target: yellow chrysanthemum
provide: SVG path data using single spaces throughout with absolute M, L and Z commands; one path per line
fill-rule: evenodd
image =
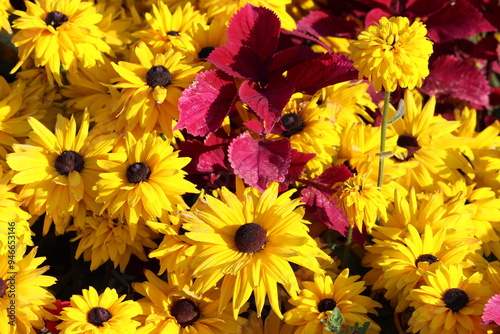
M 124 272 L 132 254 L 143 261 L 148 261 L 147 256 L 143 247 L 156 248 L 156 243 L 151 240 L 157 235 L 151 231 L 144 222 L 139 221 L 137 225 L 137 231 L 134 237 L 131 236 L 130 228 L 128 224 L 122 222 L 117 219 L 110 219 L 106 212 L 102 216 L 94 215 L 87 216 L 84 228 L 78 229 L 78 236 L 70 241 L 75 241 L 79 240 L 78 247 L 75 253 L 75 258 L 79 258 L 83 254 L 84 261 L 91 261 L 90 270 L 94 270 L 109 260 L 113 261 L 114 267 L 120 266 L 120 271 Z
M 106 172 L 99 174 L 100 180 L 96 181 L 95 188 L 99 195 L 94 199 L 98 203 L 103 203 L 102 213 L 107 208 L 111 219 L 119 218 L 131 225 L 131 236 L 134 236 L 137 223 L 140 217 L 146 221 L 155 220 L 163 215 L 164 210 L 172 211 L 177 209 L 177 205 L 187 208 L 181 196 L 187 192 L 194 193 L 199 192 L 192 183 L 184 179 L 186 172 L 181 170 L 189 163 L 190 159 L 186 157 L 178 158 L 178 151 L 174 151 L 169 140 L 165 141 L 154 132 L 145 134 L 137 140 L 130 132 L 126 134 L 124 149 L 107 155 L 106 159 L 100 160 L 96 163 Z
M 215 20 L 208 25 L 199 23 L 195 25 L 193 29 L 191 29 L 187 32 L 192 40 L 193 50 L 189 50 L 194 60 L 203 61 L 203 64 L 206 69 L 216 68 L 213 64 L 205 60 L 216 47 L 227 43 L 226 31 L 227 27 L 227 22 Z
M 149 46 L 154 54 L 164 52 L 173 47 L 177 51 L 188 51 L 193 49 L 191 37 L 188 32 L 192 30 L 196 24 L 201 24 L 206 25 L 206 17 L 199 12 L 191 3 L 185 2 L 183 6 L 177 6 L 172 13 L 169 6 L 162 1 L 158 1 L 157 3 L 152 5 L 151 13 L 146 13 L 145 18 L 151 28 L 137 31 L 133 33 L 134 37 L 138 38 Z
M 283 114 L 279 122 L 284 130 L 280 136 L 273 135 L 274 138 L 283 137 L 290 138 L 291 148 L 304 153 L 312 153 L 316 155 L 306 164 L 306 172 L 309 176 L 313 177 L 320 174 L 331 165 L 336 154 L 334 147 L 340 145 L 340 139 L 332 121 L 340 109 L 340 106 L 334 102 L 328 103 L 324 103 L 318 107 L 318 103 L 319 96 L 310 96 L 299 93 L 295 93 L 283 110 Z
M 374 307 L 382 307 L 382 305 L 368 297 L 360 294 L 365 290 L 365 285 L 363 281 L 357 281 L 360 277 L 356 275 L 349 277 L 349 269 L 344 269 L 334 281 L 328 276 L 316 276 L 313 282 L 302 282 L 304 288 L 297 298 L 292 298 L 288 301 L 296 307 L 285 313 L 285 322 L 292 325 L 299 326 L 294 333 L 297 334 L 325 334 L 330 333 L 325 329 L 326 325 L 320 320 L 327 320 L 335 307 L 338 307 L 344 319 L 342 328 L 346 330 L 346 325 L 350 325 L 351 329 L 356 322 L 361 326 L 367 322 L 371 322 L 367 332 L 368 334 L 380 333 L 380 327 L 372 320 L 367 315 L 367 313 L 377 314 Z
M 189 65 L 192 60 L 184 59 L 185 55 L 170 48 L 165 53 L 154 55 L 144 42 L 139 42 L 134 49 L 132 62 L 121 61 L 117 64 L 112 64 L 119 76 L 113 81 L 118 81 L 113 87 L 122 88 L 120 101 L 118 101 L 116 109 L 126 120 L 130 129 L 134 128 L 138 123 L 145 132 L 150 132 L 158 125 L 162 132 L 167 134 L 168 138 L 172 137 L 173 120 L 179 118 L 179 113 L 177 105 L 183 89 L 189 86 L 192 82 L 196 73 L 204 67 Z
M 366 246 L 367 253 L 363 260 L 364 265 L 376 268 L 371 270 L 365 278 L 367 282 L 375 281 L 373 289 L 386 289 L 385 297 L 391 301 L 397 312 L 403 312 L 410 304 L 409 293 L 423 282 L 423 276 L 428 272 L 433 272 L 442 265 L 457 264 L 465 260 L 471 253 L 465 243 L 459 244 L 452 248 L 445 246 L 445 240 L 453 231 L 443 229 L 434 234 L 431 227 L 427 225 L 421 236 L 414 226 L 409 225 L 407 236 L 401 240 L 392 241 L 373 239 L 374 245 Z
M 97 160 L 111 150 L 115 136 L 101 136 L 88 132 L 89 124 L 88 113 L 85 113 L 78 134 L 76 127 L 76 122 L 73 116 L 70 120 L 58 115 L 54 134 L 36 119 L 32 118 L 28 120 L 33 129 L 26 144 L 13 144 L 14 152 L 7 155 L 7 163 L 16 173 L 12 179 L 12 183 L 22 185 L 20 195 L 31 214 L 39 216 L 45 213 L 45 219 L 43 233 L 47 233 L 53 221 L 58 234 L 63 234 L 68 225 L 70 218 L 74 217 L 74 224 L 82 227 L 85 218 L 87 209 L 97 212 L 99 208 L 95 201 L 95 194 L 91 187 L 97 182 L 100 169 L 97 165 Z
M 337 192 L 334 196 L 338 199 L 347 215 L 351 227 L 356 226 L 360 232 L 363 232 L 363 226 L 369 234 L 376 222 L 377 215 L 380 215 L 383 220 L 387 218 L 386 212 L 387 204 L 382 193 L 373 181 L 367 178 L 367 174 L 361 175 L 356 174 L 341 184 Z
M 61 330 L 60 334 L 72 334 L 76 333 L 83 334 L 119 334 L 123 333 L 132 334 L 136 334 L 140 323 L 132 319 L 141 313 L 141 309 L 138 303 L 131 300 L 123 301 L 126 295 L 123 295 L 119 297 L 115 289 L 106 288 L 100 296 L 97 292 L 94 287 L 90 286 L 89 290 L 84 289 L 81 295 L 73 295 L 70 300 L 71 306 L 63 309 L 59 318 L 62 322 L 56 328 Z
M 37 250 L 36 246 L 26 255 L 26 245 L 18 243 L 11 249 L 9 245 L 9 251 L 0 252 L 0 296 L 0 332 L 7 334 L 17 334 L 21 333 L 32 334 L 38 333 L 40 329 L 44 327 L 44 319 L 56 320 L 44 307 L 50 307 L 55 301 L 55 297 L 46 289 L 56 283 L 56 278 L 43 274 L 50 268 L 47 266 L 39 267 L 44 261 L 45 257 L 35 257 Z
M 491 293 L 487 284 L 480 273 L 475 273 L 468 278 L 464 273 L 460 264 L 439 267 L 435 273 L 430 273 L 424 277 L 425 282 L 419 289 L 413 290 L 410 294 L 413 300 L 411 306 L 415 309 L 408 323 L 410 325 L 409 329 L 412 333 L 429 334 L 440 333 L 444 334 L 467 333 L 485 333 L 484 329 L 480 325 L 482 321 L 481 316 L 486 302 Z
M 12 30 L 10 25 L 9 18 L 10 13 L 8 13 L 13 11 L 12 5 L 11 5 L 9 0 L 0 0 L 0 28 L 5 30 L 6 31 L 10 34 L 12 34 Z
M 260 316 L 267 295 L 273 311 L 281 317 L 278 294 L 278 284 L 282 285 L 289 294 L 293 296 L 300 290 L 290 262 L 306 267 L 315 272 L 322 272 L 316 257 L 322 257 L 328 260 L 328 256 L 317 247 L 316 243 L 308 234 L 308 230 L 303 219 L 304 209 L 297 207 L 301 200 L 290 198 L 294 191 L 288 191 L 278 197 L 278 183 L 272 183 L 262 195 L 255 188 L 246 188 L 243 194 L 238 197 L 225 188 L 219 190 L 220 199 L 207 195 L 202 197 L 194 209 L 189 212 L 181 213 L 187 221 L 182 226 L 188 231 L 185 236 L 195 242 L 198 247 L 191 265 L 197 278 L 194 284 L 195 291 L 206 291 L 222 279 L 220 310 L 221 312 L 233 298 L 232 309 L 235 318 L 254 291 L 257 312 Z
M 374 88 L 378 93 L 383 88 L 390 93 L 399 87 L 412 89 L 421 86 L 424 78 L 429 75 L 428 60 L 433 51 L 432 42 L 426 37 L 427 31 L 423 23 L 416 21 L 410 25 L 408 18 L 404 17 L 382 17 L 379 22 L 369 27 L 359 35 L 357 40 L 348 47 L 351 52 L 350 58 L 354 61 L 354 67 L 359 70 L 359 79 L 365 77 L 374 84 Z
M 162 334 L 166 333 L 191 334 L 216 334 L 221 333 L 234 334 L 241 333 L 241 324 L 245 321 L 241 318 L 233 319 L 230 311 L 217 312 L 220 302 L 220 289 L 214 289 L 198 295 L 191 292 L 187 289 L 181 290 L 176 285 L 163 281 L 150 271 L 146 269 L 145 274 L 148 281 L 141 283 L 134 283 L 132 288 L 145 297 L 138 301 L 142 308 L 141 320 L 143 324 L 136 333 L 141 334 Z
M 13 13 L 20 17 L 13 22 L 13 27 L 19 30 L 12 39 L 12 43 L 19 48 L 19 61 L 10 73 L 14 73 L 30 56 L 34 56 L 35 66 L 44 66 L 48 70 L 50 83 L 53 84 L 53 78 L 62 86 L 60 67 L 72 72 L 76 69 L 77 60 L 83 62 L 84 67 L 91 67 L 103 62 L 103 53 L 112 54 L 111 48 L 102 40 L 105 34 L 95 25 L 102 20 L 102 15 L 98 14 L 93 3 L 79 0 L 38 0 L 34 3 L 26 1 L 27 12 L 17 10 Z

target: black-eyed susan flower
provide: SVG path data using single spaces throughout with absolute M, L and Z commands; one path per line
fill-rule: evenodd
M 292 298 L 288 301 L 295 307 L 285 313 L 285 323 L 298 326 L 295 333 L 321 334 L 326 332 L 325 325 L 321 320 L 327 320 L 335 307 L 338 307 L 344 319 L 342 327 L 344 330 L 348 324 L 352 328 L 356 322 L 361 326 L 367 322 L 371 322 L 367 333 L 376 333 L 380 332 L 380 327 L 372 320 L 368 317 L 367 313 L 377 314 L 375 308 L 383 306 L 369 297 L 360 294 L 365 290 L 365 285 L 363 281 L 357 281 L 360 277 L 356 275 L 354 276 L 349 276 L 349 269 L 344 269 L 333 282 L 331 276 L 316 276 L 313 282 L 302 282 L 304 287 L 297 298 Z
M 11 72 L 15 72 L 30 56 L 34 58 L 35 66 L 45 66 L 49 75 L 49 80 L 52 84 L 54 79 L 62 85 L 60 70 L 61 66 L 66 70 L 75 71 L 77 61 L 82 62 L 85 68 L 95 66 L 97 62 L 103 63 L 103 53 L 112 54 L 111 48 L 102 39 L 105 34 L 95 25 L 101 21 L 102 16 L 96 12 L 95 5 L 91 2 L 83 2 L 79 0 L 39 0 L 34 3 L 30 2 L 26 3 L 27 10 L 13 12 L 20 17 L 13 22 L 13 27 L 19 30 L 12 39 L 12 43 L 19 48 L 19 61 Z
M 359 35 L 357 40 L 348 47 L 351 52 L 350 58 L 354 61 L 354 67 L 359 70 L 359 79 L 366 77 L 374 86 L 377 92 L 381 91 L 382 87 L 389 92 L 394 91 L 398 86 L 411 89 L 421 86 L 424 78 L 429 75 L 428 60 L 433 51 L 432 43 L 426 36 L 427 30 L 422 22 L 414 21 L 411 25 L 407 17 L 382 17 L 377 23 L 369 27 Z
M 430 225 L 426 225 L 423 235 L 419 233 L 414 226 L 410 225 L 407 228 L 407 235 L 401 240 L 385 240 L 373 239 L 374 245 L 366 246 L 367 253 L 363 260 L 365 264 L 378 269 L 373 269 L 367 276 L 378 277 L 372 288 L 377 289 L 386 289 L 385 296 L 394 305 L 396 312 L 403 312 L 410 304 L 409 293 L 423 282 L 423 276 L 428 272 L 433 272 L 442 265 L 465 263 L 471 252 L 465 243 L 459 244 L 454 247 L 445 246 L 445 238 L 454 231 L 443 229 L 434 234 Z
M 90 270 L 94 270 L 110 259 L 113 263 L 115 268 L 119 266 L 121 271 L 124 272 L 132 254 L 143 261 L 148 261 L 147 256 L 143 247 L 154 248 L 157 246 L 151 239 L 157 235 L 142 221 L 138 221 L 137 230 L 133 237 L 129 225 L 117 219 L 111 219 L 106 212 L 102 215 L 92 214 L 86 217 L 85 224 L 83 228 L 78 229 L 78 236 L 70 241 L 79 241 L 77 250 L 74 257 L 78 258 L 83 254 L 84 261 L 91 261 Z
M 149 29 L 141 30 L 134 32 L 133 36 L 138 38 L 149 46 L 153 53 L 162 53 L 171 48 L 180 51 L 186 52 L 193 49 L 191 38 L 188 32 L 193 29 L 196 24 L 201 24 L 206 25 L 206 17 L 189 2 L 185 2 L 182 6 L 176 6 L 174 10 L 162 1 L 158 1 L 157 3 L 152 5 L 151 12 L 145 13 L 145 18 L 149 25 Z
M 190 158 L 178 157 L 178 151 L 174 151 L 169 139 L 165 141 L 154 132 L 145 134 L 137 140 L 132 133 L 127 132 L 124 145 L 118 152 L 109 153 L 104 159 L 100 159 L 97 163 L 105 172 L 99 174 L 100 179 L 96 182 L 95 187 L 98 194 L 95 201 L 103 204 L 102 212 L 107 209 L 111 219 L 118 218 L 131 225 L 131 236 L 133 236 L 136 230 L 135 226 L 141 217 L 144 221 L 155 220 L 163 215 L 163 210 L 172 211 L 177 210 L 177 205 L 187 208 L 181 196 L 187 193 L 197 193 L 198 191 L 192 183 L 184 179 L 186 173 L 181 169 L 189 163 Z
M 124 301 L 126 295 L 118 296 L 115 289 L 106 288 L 100 296 L 92 285 L 89 289 L 83 289 L 82 295 L 73 295 L 70 300 L 71 306 L 64 308 L 59 317 L 62 321 L 56 328 L 61 330 L 60 334 L 70 334 L 74 333 L 89 334 L 95 334 L 100 333 L 113 334 L 126 333 L 135 334 L 140 323 L 132 319 L 141 313 L 141 309 L 138 303 L 131 300 Z
M 269 315 L 264 319 L 263 317 L 259 317 L 255 311 L 249 309 L 247 312 L 248 314 L 248 319 L 247 323 L 243 325 L 242 330 L 242 334 L 293 334 L 297 328 L 297 327 L 286 323 L 277 315 L 271 310 Z
M 10 12 L 14 11 L 13 10 L 12 5 L 11 5 L 9 0 L 0 0 L 0 29 L 2 29 L 6 31 L 10 34 L 12 34 L 12 29 L 8 17 L 9 19 Z
M 56 302 L 54 296 L 46 289 L 56 283 L 56 278 L 43 274 L 50 268 L 47 266 L 39 267 L 45 261 L 45 257 L 36 257 L 37 249 L 36 247 L 26 254 L 26 245 L 17 242 L 14 248 L 9 248 L 10 252 L 6 251 L 0 253 L 0 332 L 8 334 L 28 333 L 33 334 L 37 333 L 36 329 L 40 329 L 44 327 L 43 319 L 56 320 L 45 308 Z M 9 310 L 9 307 L 16 310 L 14 312 Z
M 424 276 L 424 283 L 420 288 L 410 292 L 412 300 L 411 306 L 415 309 L 408 323 L 410 325 L 409 330 L 413 333 L 429 334 L 434 333 L 452 334 L 457 333 L 483 333 L 485 328 L 481 328 L 481 317 L 486 303 L 491 294 L 488 284 L 480 273 L 475 273 L 468 277 L 463 271 L 462 265 L 457 264 L 446 266 L 442 266 L 434 273 L 430 273 Z
M 116 109 L 127 122 L 130 130 L 139 125 L 146 132 L 151 132 L 157 125 L 170 139 L 172 136 L 173 120 L 179 118 L 178 101 L 183 89 L 189 86 L 192 82 L 196 73 L 204 67 L 190 65 L 190 60 L 186 59 L 184 54 L 169 47 L 165 53 L 153 54 L 144 42 L 139 42 L 134 49 L 132 62 L 121 61 L 112 65 L 120 77 L 113 80 L 118 82 L 113 87 L 122 89 L 120 99 L 117 103 Z
M 278 196 L 278 183 L 271 183 L 262 195 L 255 188 L 246 188 L 243 194 L 237 196 L 224 187 L 218 192 L 219 198 L 208 195 L 202 196 L 196 206 L 189 212 L 181 213 L 186 221 L 183 226 L 188 232 L 184 235 L 198 246 L 191 264 L 196 278 L 193 288 L 198 292 L 212 288 L 218 281 L 222 280 L 219 312 L 223 310 L 232 298 L 232 309 L 235 318 L 254 291 L 257 312 L 260 316 L 267 295 L 274 312 L 281 317 L 278 294 L 278 284 L 282 285 L 289 294 L 293 296 L 300 290 L 290 263 L 298 264 L 318 273 L 323 273 L 316 257 L 321 257 L 331 261 L 329 257 L 317 247 L 316 243 L 308 234 L 308 229 L 303 219 L 304 209 L 298 206 L 301 199 L 291 199 L 292 190 Z
M 138 301 L 142 309 L 141 320 L 143 324 L 136 333 L 143 334 L 158 334 L 167 333 L 190 334 L 208 334 L 225 333 L 232 334 L 241 333 L 241 325 L 245 322 L 243 318 L 233 319 L 230 310 L 219 313 L 217 311 L 220 300 L 220 289 L 212 289 L 202 294 L 195 294 L 187 289 L 180 289 L 174 284 L 163 281 L 150 271 L 146 270 L 145 275 L 149 281 L 133 284 L 134 289 L 145 297 Z
M 100 136 L 96 134 L 89 134 L 89 114 L 85 113 L 78 133 L 75 118 L 68 119 L 58 115 L 54 134 L 37 120 L 31 117 L 28 121 L 33 129 L 26 144 L 14 144 L 14 153 L 8 154 L 7 163 L 16 173 L 12 179 L 12 183 L 22 186 L 20 197 L 24 200 L 30 214 L 40 216 L 45 213 L 45 219 L 43 233 L 47 233 L 52 222 L 54 222 L 57 234 L 63 234 L 68 225 L 70 218 L 74 217 L 75 225 L 82 226 L 87 209 L 97 212 L 99 208 L 94 199 L 95 195 L 92 188 L 97 181 L 100 170 L 96 160 L 111 150 L 115 136 Z
M 387 203 L 382 193 L 373 181 L 369 179 L 367 174 L 362 175 L 356 174 L 347 180 L 342 184 L 336 184 L 339 188 L 334 196 L 338 199 L 347 215 L 351 228 L 356 226 L 361 233 L 365 229 L 369 234 L 375 225 L 378 214 L 385 220 L 386 214 Z
M 206 59 L 215 48 L 219 46 L 227 43 L 226 31 L 227 27 L 227 22 L 215 20 L 208 25 L 199 23 L 187 32 L 191 38 L 191 42 L 193 46 L 194 50 L 187 50 L 191 53 L 194 60 L 203 61 L 204 68 L 215 68 L 211 63 L 206 61 Z

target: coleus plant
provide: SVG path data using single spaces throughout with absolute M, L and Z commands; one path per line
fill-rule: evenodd
M 316 53 L 309 46 L 298 45 L 282 48 L 280 41 L 291 34 L 282 32 L 279 20 L 275 13 L 268 9 L 247 4 L 232 17 L 227 30 L 228 43 L 215 48 L 206 59 L 218 68 L 199 73 L 192 84 L 183 92 L 178 104 L 180 119 L 175 129 L 183 129 L 194 137 L 179 144 L 182 154 L 194 158 L 188 168 L 196 174 L 210 174 L 204 181 L 213 182 L 218 178 L 213 176 L 224 169 L 230 173 L 237 175 L 249 185 L 263 191 L 271 181 L 280 182 L 283 191 L 292 183 L 301 179 L 304 166 L 315 155 L 292 150 L 289 138 L 270 139 L 270 134 L 288 131 L 281 121 L 284 108 L 294 93 L 313 94 L 321 88 L 340 82 L 357 79 L 357 72 L 346 56 L 330 53 Z M 340 220 L 339 232 L 343 233 L 347 222 L 342 211 L 332 201 L 325 201 L 324 183 L 310 182 L 304 186 L 312 189 L 321 184 L 321 191 L 306 191 L 306 202 L 313 214 L 318 212 L 319 220 L 332 225 L 331 220 Z M 244 103 L 247 112 L 255 116 L 241 124 L 232 121 L 238 118 L 236 103 Z M 222 131 L 223 124 L 228 115 L 232 127 L 237 126 L 236 131 Z M 346 179 L 350 176 L 340 167 L 334 167 L 342 169 L 341 176 Z M 317 210 L 318 205 L 323 208 Z

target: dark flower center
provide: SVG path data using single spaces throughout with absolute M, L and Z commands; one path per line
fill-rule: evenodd
M 241 252 L 251 254 L 260 251 L 263 247 L 267 241 L 266 232 L 259 224 L 253 223 L 248 223 L 239 227 L 235 235 L 235 244 L 237 249 Z
M 451 312 L 457 312 L 463 308 L 468 304 L 469 300 L 468 296 L 466 292 L 459 288 L 452 288 L 445 291 L 442 296 L 442 299 L 447 307 L 453 311 Z
M 73 171 L 81 172 L 84 166 L 84 161 L 80 154 L 74 151 L 69 150 L 63 152 L 56 158 L 54 166 L 57 172 L 61 175 L 67 175 Z
M 172 316 L 176 319 L 179 325 L 184 328 L 185 327 L 192 325 L 195 321 L 199 319 L 201 314 L 198 305 L 190 299 L 180 299 L 174 303 L 170 311 Z
M 336 306 L 336 304 L 334 300 L 330 298 L 329 298 L 321 300 L 318 304 L 318 310 L 321 314 L 321 312 L 325 312 L 330 310 L 334 310 L 334 309 Z
M 213 47 L 204 47 L 199 51 L 198 56 L 200 59 L 205 61 L 205 60 L 215 48 Z
M 421 262 L 427 262 L 430 264 L 431 264 L 436 262 L 440 260 L 435 256 L 431 254 L 421 254 L 415 261 L 415 266 L 418 267 L 418 263 Z
M 416 138 L 410 135 L 400 135 L 397 141 L 397 145 L 406 149 L 407 149 L 407 154 L 406 158 L 401 161 L 407 161 L 413 157 L 416 151 L 417 151 L 421 148 L 418 144 L 418 142 Z
M 294 113 L 290 113 L 282 116 L 280 120 L 281 125 L 286 129 L 286 130 L 282 132 L 283 136 L 288 138 L 297 133 L 303 130 L 303 123 L 301 118 L 298 114 Z
M 143 182 L 148 180 L 151 173 L 150 169 L 145 163 L 141 162 L 137 163 L 135 163 L 129 166 L 126 171 L 126 176 L 129 182 L 132 183 L 138 183 Z
M 154 66 L 149 69 L 146 75 L 146 81 L 149 86 L 153 89 L 158 86 L 166 87 L 172 83 L 173 78 L 171 72 L 165 67 L 160 65 L 158 66 Z
M 112 318 L 112 314 L 106 309 L 101 307 L 93 307 L 87 314 L 87 322 L 94 325 L 98 327 L 102 327 L 104 322 L 106 322 Z
M 58 11 L 55 11 L 48 13 L 45 19 L 45 23 L 54 27 L 54 28 L 58 28 L 60 26 L 64 23 L 68 21 L 68 16 Z
M 179 31 L 168 31 L 166 34 L 170 36 L 180 36 L 180 35 Z
M 6 282 L 2 279 L 0 277 L 0 298 L 3 297 L 8 287 L 7 286 Z

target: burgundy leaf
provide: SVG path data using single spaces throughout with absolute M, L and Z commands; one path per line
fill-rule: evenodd
M 282 110 L 286 105 L 294 92 L 294 85 L 287 79 L 281 76 L 277 76 L 272 78 L 270 82 L 263 88 L 260 87 L 258 83 L 247 81 L 243 82 L 240 87 L 239 92 L 240 99 L 245 103 L 264 121 L 264 125 L 267 133 L 269 133 L 276 121 L 280 118 Z
M 267 188 L 267 184 L 273 181 L 282 182 L 284 181 L 289 168 L 291 157 L 291 146 L 288 139 L 283 139 L 275 141 L 263 140 L 256 140 L 252 138 L 249 132 L 246 132 L 234 139 L 229 148 L 228 155 L 231 166 L 237 175 L 243 179 L 246 183 L 262 192 Z
M 500 325 L 500 294 L 496 294 L 490 298 L 485 306 L 482 317 L 483 323 L 480 325 L 484 325 L 493 324 Z
M 237 92 L 234 82 L 232 77 L 219 70 L 211 70 L 197 74 L 194 81 L 188 88 L 183 91 L 182 95 L 179 99 L 178 107 L 180 112 L 180 117 L 179 122 L 174 129 L 179 129 L 186 128 L 189 133 L 198 136 L 204 136 L 211 132 L 215 131 L 221 126 L 224 119 L 232 109 Z
M 345 81 L 357 79 L 358 75 L 358 71 L 352 66 L 352 62 L 348 60 L 346 56 L 337 54 L 326 54 L 318 58 L 311 60 L 304 61 L 290 69 L 287 73 L 287 78 L 294 83 L 296 92 L 301 92 L 312 95 L 318 90 L 324 87 L 337 83 Z
M 426 22 L 429 37 L 434 41 L 439 43 L 455 39 L 466 39 L 473 35 L 475 35 L 483 32 L 494 31 L 496 30 L 483 16 L 476 7 L 475 7 L 466 0 L 458 0 L 452 5 L 446 6 L 445 8 L 429 18 Z
M 314 36 L 321 37 L 331 36 L 348 38 L 352 39 L 356 38 L 360 31 L 359 27 L 355 20 L 349 20 L 345 17 L 334 16 L 333 13 L 321 10 L 314 10 L 302 18 L 297 24 L 297 30 L 306 31 Z
M 300 180 L 308 186 L 301 191 L 307 213 L 322 222 L 328 227 L 337 231 L 345 236 L 349 226 L 349 222 L 347 216 L 339 204 L 336 198 L 330 200 L 335 192 L 334 185 L 338 182 L 343 182 L 353 175 L 345 165 L 337 165 L 329 168 L 312 180 Z
M 190 174 L 195 173 L 208 173 L 215 172 L 227 169 L 225 158 L 226 156 L 223 145 L 209 146 L 197 140 L 187 140 L 185 141 L 180 141 L 178 144 L 180 152 L 178 156 L 186 157 L 190 157 L 191 159 L 190 163 L 183 169 Z
M 383 17 L 389 17 L 393 16 L 389 13 L 379 8 L 375 8 L 368 12 L 365 18 L 365 26 L 367 27 L 371 26 L 375 24 Z
M 295 46 L 283 50 L 278 52 L 273 55 L 270 63 L 268 69 L 269 75 L 276 74 L 281 74 L 290 68 L 296 65 L 305 60 L 313 59 L 319 57 L 321 54 L 314 52 L 310 47 L 304 46 Z
M 432 65 L 430 70 L 430 74 L 425 80 L 424 84 L 421 89 L 426 94 L 435 96 L 439 99 L 456 98 L 462 99 L 468 101 L 472 104 L 485 107 L 489 107 L 489 94 L 490 90 L 487 78 L 481 71 L 468 61 L 452 55 L 446 55 L 438 58 Z
M 260 60 L 256 52 L 248 46 L 231 45 L 228 44 L 222 45 L 214 49 L 206 59 L 228 74 L 237 77 L 251 80 L 260 81 L 264 79 L 267 71 L 266 71 L 264 63 Z
M 270 9 L 263 7 L 257 7 L 247 4 L 232 16 L 227 31 L 228 44 L 243 45 L 255 51 L 262 61 L 264 61 L 273 54 L 277 46 L 280 33 L 280 21 L 276 14 Z
M 298 180 L 302 175 L 302 173 L 306 165 L 311 159 L 315 157 L 316 154 L 312 153 L 304 153 L 299 151 L 295 149 L 292 149 L 292 153 L 290 165 L 287 175 L 284 183 L 288 184 Z
M 250 120 L 252 121 L 245 122 L 244 125 L 249 129 L 253 131 L 258 134 L 263 134 L 264 132 L 264 128 L 261 122 L 256 120 Z

